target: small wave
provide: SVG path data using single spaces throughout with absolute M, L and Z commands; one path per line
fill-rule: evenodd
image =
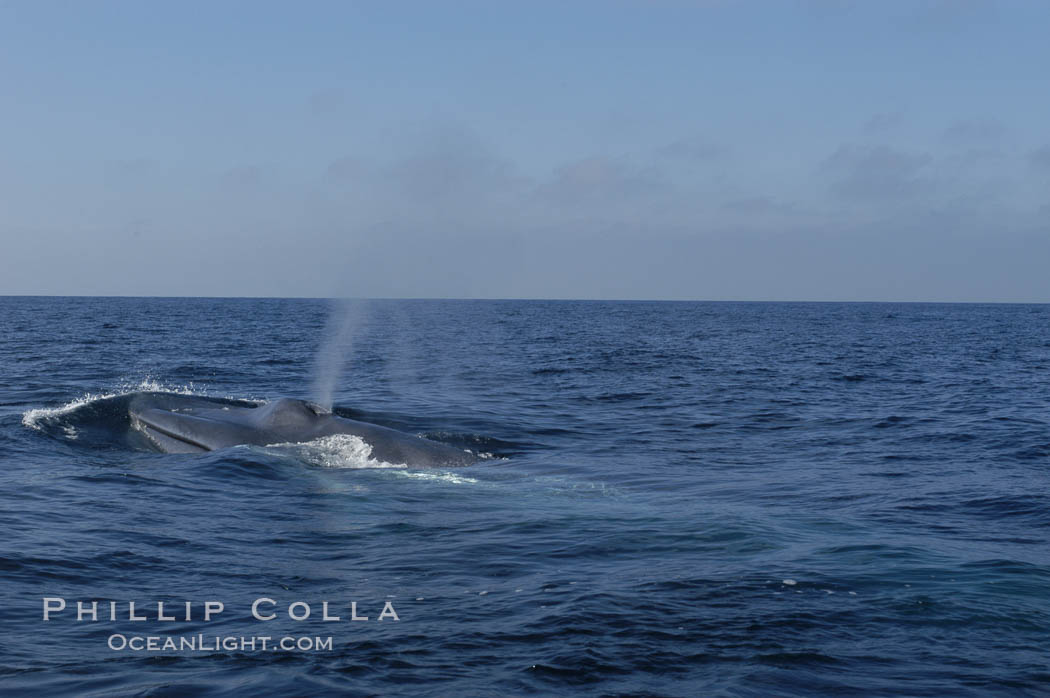
M 392 464 L 372 458 L 372 446 L 357 436 L 346 434 L 337 434 L 320 438 L 309 442 L 295 443 L 281 443 L 269 445 L 265 448 L 276 450 L 282 454 L 288 454 L 301 461 L 321 467 L 342 469 L 387 468 L 403 469 L 409 467 L 405 464 Z

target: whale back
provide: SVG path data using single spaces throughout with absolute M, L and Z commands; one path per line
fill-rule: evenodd
M 307 442 L 326 436 L 345 434 L 360 438 L 371 447 L 371 457 L 379 461 L 411 467 L 450 467 L 468 465 L 476 461 L 476 457 L 468 451 L 378 425 L 339 417 L 312 403 L 292 398 L 281 398 L 260 405 L 169 394 L 142 394 L 131 402 L 128 412 L 133 424 L 158 451 L 175 453 L 201 452 L 241 445 L 266 445 Z

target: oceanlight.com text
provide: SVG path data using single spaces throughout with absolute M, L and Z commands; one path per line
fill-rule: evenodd
M 280 651 L 287 652 L 331 651 L 333 647 L 332 637 L 308 636 L 222 636 L 201 634 L 174 636 L 152 636 L 113 634 L 107 640 L 108 647 L 115 651 L 146 652 L 215 652 L 222 651 L 235 652 Z

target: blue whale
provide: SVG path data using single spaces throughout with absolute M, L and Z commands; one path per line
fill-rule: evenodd
M 166 393 L 141 393 L 132 398 L 128 409 L 133 428 L 143 434 L 151 446 L 164 453 L 198 453 L 242 445 L 267 445 L 305 442 L 332 435 L 345 434 L 359 437 L 372 448 L 371 455 L 374 460 L 416 468 L 465 466 L 476 462 L 477 457 L 468 451 L 378 425 L 341 417 L 313 403 L 291 398 L 281 398 L 261 405 Z

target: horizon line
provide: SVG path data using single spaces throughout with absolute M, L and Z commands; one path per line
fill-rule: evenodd
M 713 299 L 691 298 L 619 298 L 505 297 L 396 297 L 313 296 L 215 295 L 164 295 L 86 294 L 52 294 L 17 293 L 13 294 L 0 294 L 0 298 L 61 298 L 114 299 L 223 300 L 302 300 L 325 301 L 350 300 L 357 301 L 426 301 L 557 302 L 622 303 L 745 303 L 826 304 L 927 304 L 950 305 L 1049 305 L 1050 301 L 1008 300 L 827 300 L 799 299 Z

